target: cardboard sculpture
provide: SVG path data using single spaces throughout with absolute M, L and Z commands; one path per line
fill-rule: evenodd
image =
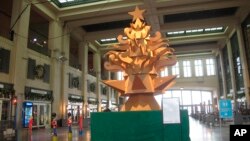
M 129 27 L 124 29 L 127 39 L 124 39 L 122 35 L 120 35 L 117 37 L 119 44 L 113 46 L 114 50 L 110 51 L 105 54 L 109 60 L 104 63 L 104 67 L 108 70 L 114 72 L 123 71 L 124 76 L 124 80 L 104 80 L 103 82 L 109 86 L 121 92 L 122 95 L 130 97 L 129 98 L 126 103 L 122 106 L 121 111 L 130 111 L 153 110 L 159 110 L 160 108 L 157 102 L 154 97 L 155 94 L 159 94 L 163 93 L 172 85 L 174 80 L 177 77 L 175 76 L 158 77 L 158 73 L 162 69 L 168 66 L 174 65 L 176 62 L 176 58 L 173 54 L 173 49 L 169 47 L 168 41 L 164 41 L 161 36 L 161 32 L 156 32 L 154 36 L 151 36 L 149 33 L 151 27 L 146 24 L 142 15 L 145 10 L 140 10 L 137 6 L 135 11 L 128 13 L 133 16 L 133 20 Z

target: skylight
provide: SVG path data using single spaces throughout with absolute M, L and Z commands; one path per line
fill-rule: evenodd
M 198 29 L 193 29 L 182 31 L 177 31 L 167 32 L 167 37 L 183 36 L 194 35 L 204 34 L 213 33 L 217 33 L 224 32 L 225 30 L 225 28 L 223 27 L 214 27 L 210 28 Z
M 103 0 L 50 0 L 57 5 L 59 7 L 65 7 L 77 5 L 89 3 L 101 1 L 105 1 Z
M 98 43 L 102 45 L 107 44 L 111 44 L 118 43 L 118 42 L 117 38 L 106 38 L 104 39 L 96 40 Z M 128 38 L 127 37 L 123 37 L 124 40 Z
M 203 34 L 216 33 L 221 33 L 225 31 L 225 28 L 223 27 L 210 27 L 212 28 L 207 28 L 201 29 L 203 28 L 195 29 L 185 30 L 177 31 L 167 32 L 167 37 L 185 36 L 199 35 Z M 111 44 L 118 43 L 118 42 L 117 38 L 103 38 L 105 39 L 100 39 L 95 41 L 97 42 L 101 45 Z M 127 37 L 123 37 L 124 40 L 128 38 Z

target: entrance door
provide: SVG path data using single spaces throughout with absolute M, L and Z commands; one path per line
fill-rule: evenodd
M 33 126 L 36 127 L 45 127 L 45 126 L 50 124 L 50 104 L 46 104 L 36 103 L 33 105 L 33 116 L 34 122 Z
M 38 105 L 34 104 L 33 105 L 33 114 L 32 112 L 33 120 L 33 126 L 36 127 L 37 127 L 38 123 L 37 125 L 38 121 Z
M 51 116 L 50 109 L 50 104 L 42 104 L 40 105 L 39 116 L 40 114 L 39 119 L 39 125 L 41 126 L 45 126 L 50 124 L 50 114 Z
M 45 105 L 40 105 L 39 108 L 39 126 L 44 126 L 45 125 L 45 121 L 44 123 L 45 120 L 44 121 L 45 114 L 46 111 L 44 110 L 46 110 Z

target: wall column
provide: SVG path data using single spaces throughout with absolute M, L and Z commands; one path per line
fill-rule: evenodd
M 228 57 L 229 61 L 229 65 L 231 78 L 232 86 L 232 93 L 234 104 L 234 105 L 233 109 L 236 110 L 237 110 L 237 98 L 236 87 L 236 83 L 234 69 L 233 59 L 231 58 L 233 58 L 232 53 L 231 43 L 230 40 L 227 40 Z
M 100 112 L 101 112 L 101 103 L 102 105 L 101 96 L 100 86 L 101 82 L 100 84 L 101 78 L 101 58 L 100 53 L 98 50 L 96 53 L 95 51 L 94 57 L 94 61 L 95 59 L 94 63 L 96 75 L 96 92 L 98 104 L 97 107 L 97 111 Z
M 110 109 L 112 104 L 111 99 L 111 87 L 107 86 L 106 85 L 107 91 L 106 93 L 107 97 L 107 106 L 106 107 Z M 107 73 L 106 72 L 107 80 L 111 80 L 111 72 L 110 71 L 106 71 Z
M 83 111 L 84 117 L 87 117 L 88 100 L 87 84 L 88 68 L 88 44 L 84 43 L 86 42 L 81 42 L 79 45 L 79 49 L 80 55 L 79 53 L 80 61 L 78 62 L 81 62 L 82 78 L 82 95 L 84 100 L 83 103 Z
M 10 73 L 11 75 L 11 80 L 14 85 L 14 89 L 15 89 L 18 100 L 16 110 L 16 128 L 18 129 L 22 128 L 22 104 L 24 100 L 24 90 L 26 82 L 27 66 L 27 55 L 28 34 L 29 29 L 30 13 L 30 5 L 27 5 L 27 2 L 24 0 L 20 0 L 16 1 L 14 0 L 13 3 L 12 13 L 11 22 L 11 26 L 13 26 L 13 29 L 11 29 L 15 32 L 14 41 L 14 48 L 12 49 L 11 56 L 11 60 L 14 60 L 10 63 L 13 67 L 13 68 Z M 17 18 L 22 11 L 22 10 L 26 8 L 26 9 L 22 14 L 18 20 L 17 19 Z M 14 25 L 15 21 L 17 23 Z M 23 37 L 18 36 L 20 35 L 23 36 Z M 22 38 L 26 36 L 27 38 Z
M 250 88 L 249 83 L 249 76 L 248 67 L 247 60 L 245 52 L 244 42 L 243 40 L 244 38 L 242 32 L 241 26 L 238 25 L 236 28 L 238 40 L 239 45 L 240 57 L 242 68 L 243 75 L 244 89 L 245 95 L 246 97 L 247 107 L 250 108 L 250 103 L 249 88 Z
M 64 36 L 62 38 L 62 51 L 61 55 L 63 55 L 64 56 L 66 60 L 61 60 L 62 69 L 61 76 L 62 74 L 61 81 L 61 100 L 62 114 L 62 118 L 65 119 L 67 118 L 67 114 L 68 96 L 68 78 L 68 73 L 69 61 L 70 43 L 70 35 L 66 33 L 68 33 L 69 32 L 67 26 L 65 26 L 63 30 L 63 34 Z
M 220 64 L 222 76 L 222 81 L 223 85 L 222 83 L 223 89 L 223 97 L 225 100 L 226 96 L 226 84 L 225 73 L 225 69 L 223 63 L 224 65 L 224 62 L 222 50 L 220 50 L 219 53 L 220 60 Z
M 52 103 L 52 113 L 54 112 L 56 113 L 58 118 L 63 118 L 63 108 L 64 108 L 62 103 L 61 100 L 63 100 L 63 91 L 61 91 L 62 81 L 62 77 L 61 79 L 62 73 L 62 66 L 59 60 L 58 59 L 58 54 L 61 54 L 62 50 L 62 39 L 63 31 L 62 24 L 57 21 L 51 21 L 49 24 L 49 38 L 52 40 L 49 40 L 48 44 L 50 49 L 52 50 L 51 59 L 51 79 L 50 77 L 51 83 L 51 89 L 53 92 L 53 96 L 54 100 Z

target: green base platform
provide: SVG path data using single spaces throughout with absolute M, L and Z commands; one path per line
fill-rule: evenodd
M 151 111 L 129 112 L 111 112 L 95 113 L 91 113 L 91 141 L 190 141 L 189 134 L 189 125 L 188 114 L 187 110 L 181 110 L 181 124 L 163 124 L 162 111 Z

